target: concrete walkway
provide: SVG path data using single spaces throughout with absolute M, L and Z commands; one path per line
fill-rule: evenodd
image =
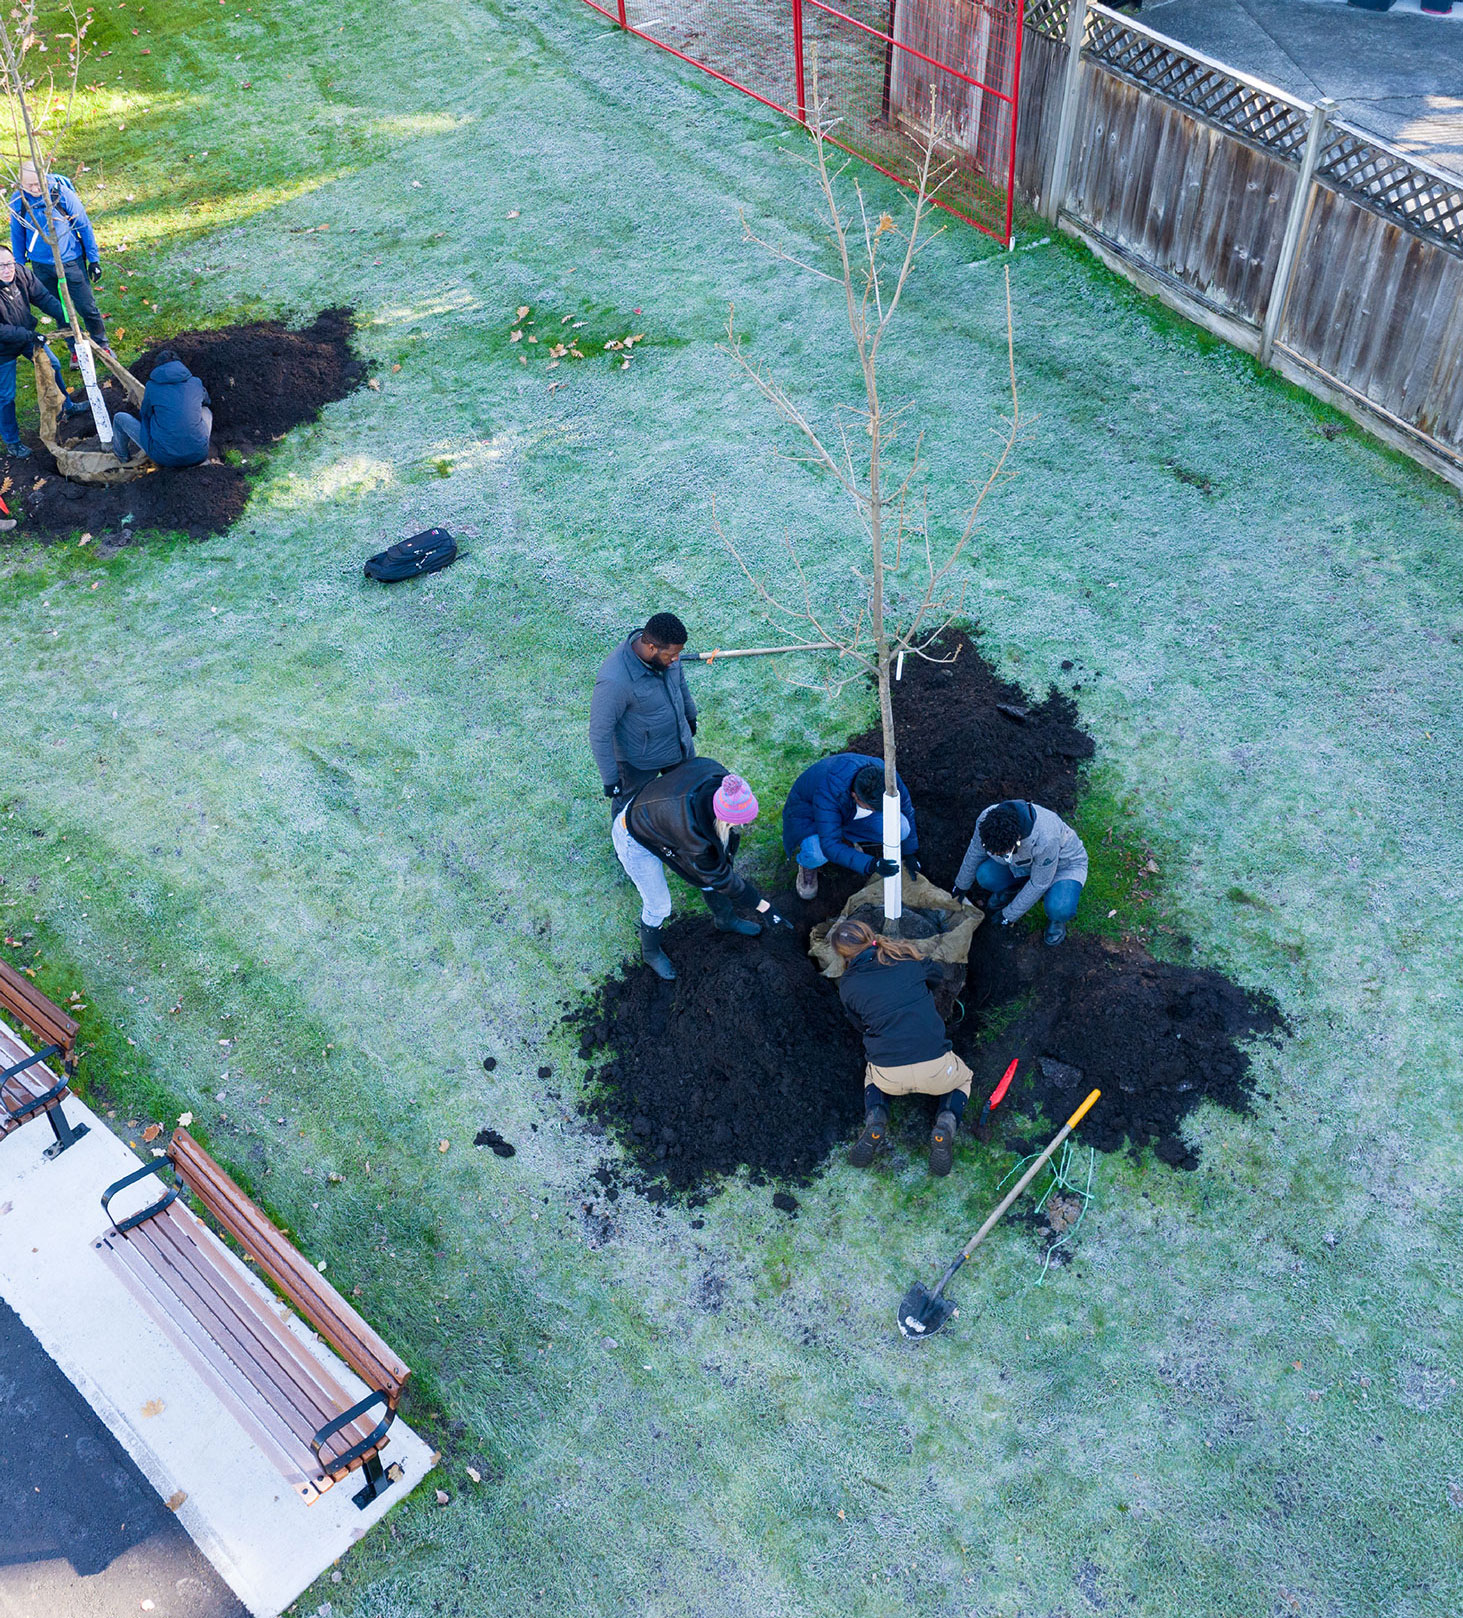
M 157 1618 L 247 1618 L 247 1610 L 220 1578 L 132 1460 L 13 1311 L 0 1300 L 0 1516 L 6 1527 L 0 1542 L 0 1614 L 5 1618 L 108 1618 L 149 1610 Z
M 1463 177 L 1463 0 L 1446 17 L 1423 13 L 1418 0 L 1399 0 L 1388 13 L 1375 13 L 1347 5 L 1344 0 L 1143 0 L 1139 20 L 1169 37 L 1310 102 L 1327 95 L 1338 102 L 1338 116 L 1434 166 Z

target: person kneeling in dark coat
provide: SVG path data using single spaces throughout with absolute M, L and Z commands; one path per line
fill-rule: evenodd
M 213 420 L 210 397 L 202 381 L 191 373 L 172 350 L 162 350 L 149 377 L 140 407 L 140 418 L 122 411 L 113 420 L 113 449 L 119 461 L 129 461 L 134 445 L 160 467 L 186 467 L 201 464 L 207 459 Z
M 911 944 L 882 938 L 863 922 L 845 918 L 833 925 L 827 941 L 846 964 L 837 985 L 846 1016 L 863 1037 L 866 1058 L 864 1131 L 848 1155 L 854 1167 L 868 1167 L 887 1134 L 891 1096 L 923 1093 L 941 1097 L 931 1137 L 929 1167 L 931 1175 L 948 1176 L 953 1164 L 953 1140 L 970 1094 L 973 1072 L 953 1050 L 931 991 L 943 977 L 940 964 L 921 957 Z

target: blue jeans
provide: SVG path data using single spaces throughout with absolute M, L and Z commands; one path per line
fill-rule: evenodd
M 15 445 L 21 440 L 15 405 L 17 381 L 17 358 L 0 360 L 0 436 L 8 445 Z M 64 394 L 66 390 L 59 362 L 46 350 L 58 385 Z
M 146 454 L 148 450 L 145 431 L 139 418 L 127 412 L 118 412 L 113 419 L 113 452 L 122 463 L 130 459 L 133 443 Z
M 65 262 L 64 269 L 69 299 L 92 339 L 100 346 L 107 347 L 106 329 L 86 272 L 84 259 L 78 258 Z M 40 264 L 32 263 L 31 267 L 38 280 L 53 296 L 57 296 L 58 278 L 54 264 Z
M 993 897 L 997 908 L 1002 908 L 1014 898 L 1028 876 L 1028 872 L 989 858 L 982 861 L 976 872 L 976 883 Z M 1084 884 L 1071 879 L 1062 879 L 1053 883 L 1043 897 L 1043 905 L 1048 920 L 1055 923 L 1069 923 L 1075 915 Z
M 806 870 L 815 870 L 829 863 L 828 857 L 824 851 L 818 834 L 811 834 L 802 840 L 797 852 L 797 863 Z M 875 818 L 872 837 L 866 841 L 861 838 L 849 837 L 856 847 L 871 849 L 882 849 L 882 834 L 881 823 Z M 907 817 L 901 814 L 900 834 L 902 842 L 909 834 L 909 822 Z

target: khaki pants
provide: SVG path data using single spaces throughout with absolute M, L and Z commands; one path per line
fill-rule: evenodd
M 957 1090 L 969 1097 L 973 1080 L 972 1070 L 952 1051 L 937 1058 L 923 1062 L 882 1068 L 870 1062 L 866 1065 L 865 1084 L 874 1086 L 887 1096 L 917 1094 L 943 1096 Z

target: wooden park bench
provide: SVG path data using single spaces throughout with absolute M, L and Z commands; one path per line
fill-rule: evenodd
M 87 1132 L 88 1125 L 71 1125 L 61 1105 L 68 1094 L 77 1059 L 76 1044 L 79 1025 L 8 964 L 0 960 L 0 1009 L 20 1023 L 38 1042 L 34 1051 L 4 1021 L 0 1021 L 0 1138 L 37 1116 L 47 1117 L 56 1139 L 44 1152 L 46 1159 L 54 1158 Z
M 234 1414 L 308 1505 L 359 1466 L 366 1482 L 353 1501 L 363 1510 L 383 1489 L 382 1452 L 410 1371 L 187 1131 L 177 1128 L 164 1156 L 112 1184 L 101 1199 L 113 1227 L 94 1245 L 142 1305 Z M 288 1310 L 261 1290 L 248 1271 L 182 1199 L 186 1190 L 372 1391 L 357 1401 L 287 1323 Z M 120 1219 L 110 1209 L 117 1192 L 153 1173 L 164 1177 L 171 1171 L 176 1181 L 157 1201 Z

